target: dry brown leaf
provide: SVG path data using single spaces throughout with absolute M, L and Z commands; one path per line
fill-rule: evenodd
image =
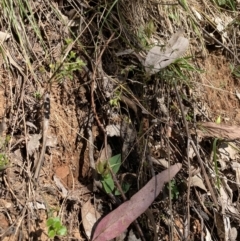
M 235 125 L 218 124 L 217 124 L 213 122 L 206 122 L 204 123 L 200 123 L 200 125 L 198 127 L 197 133 L 202 137 L 208 137 L 219 138 L 228 140 L 232 140 L 239 139 L 240 137 L 240 127 Z
M 88 238 L 90 239 L 91 235 L 92 229 L 97 220 L 99 219 L 101 215 L 95 209 L 92 203 L 91 204 L 91 200 L 89 200 L 82 206 L 81 211 L 82 221 L 85 232 Z
M 196 175 L 191 178 L 191 184 L 189 185 L 194 186 L 196 186 L 207 192 L 207 190 L 205 186 L 201 177 L 200 178 L 200 174 Z

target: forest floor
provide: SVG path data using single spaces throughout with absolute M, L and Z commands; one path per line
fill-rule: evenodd
M 164 186 L 162 191 L 145 211 L 138 218 L 139 230 L 132 224 L 123 235 L 114 240 L 215 240 L 240 240 L 238 232 L 240 225 L 240 142 L 240 20 L 239 16 L 240 2 L 231 0 L 168 1 L 140 0 L 136 1 L 116 0 L 101 1 L 50 0 L 6 1 L 0 2 L 0 107 L 0 240 L 78 240 L 90 240 L 99 219 L 110 213 L 125 201 L 117 189 L 116 179 L 128 199 L 138 192 L 152 177 L 177 163 L 181 163 L 182 167 L 175 177 Z M 122 160 L 113 178 L 107 161 L 117 160 Z M 104 239 L 92 238 L 96 241 Z

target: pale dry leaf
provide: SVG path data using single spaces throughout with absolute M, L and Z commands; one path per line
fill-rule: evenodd
M 226 209 L 228 209 L 226 210 L 236 216 L 239 216 L 239 212 L 235 204 L 232 202 L 233 198 L 233 192 L 229 185 L 228 186 L 228 181 L 226 177 L 223 177 L 221 181 L 222 181 L 222 186 L 220 188 L 220 200 L 222 208 L 222 211 L 224 214 Z
M 105 146 L 102 150 L 99 158 L 99 161 L 105 161 L 111 157 L 112 157 L 112 150 L 110 145 L 108 143 L 107 148 Z M 106 151 L 107 153 L 107 158 L 106 155 Z
M 232 160 L 236 160 L 236 159 L 238 155 L 238 149 L 234 143 L 232 142 L 224 142 L 220 144 L 219 149 L 218 148 L 221 158 L 227 159 L 229 162 L 229 157 Z
M 112 124 L 111 125 L 107 125 L 106 129 L 107 133 L 107 135 L 111 137 L 115 136 L 119 137 L 120 135 L 120 125 L 116 125 Z
M 128 55 L 134 53 L 134 50 L 132 49 L 125 49 L 125 50 L 117 52 L 118 53 L 115 53 L 117 57 L 124 55 Z
M 6 209 L 10 209 L 13 205 L 12 203 L 7 201 L 4 199 L 0 199 L 0 206 L 6 208 Z
M 156 99 L 160 110 L 164 115 L 168 116 L 169 114 L 168 109 L 165 103 L 165 97 L 163 96 L 162 98 L 158 98 L 158 96 Z
M 35 134 L 31 136 L 30 135 L 30 139 L 27 144 L 27 150 L 29 155 L 32 155 L 35 151 L 36 150 L 39 148 L 40 143 L 39 141 L 41 137 L 41 134 Z
M 11 35 L 5 32 L 0 31 L 0 42 L 2 43 L 7 40 L 11 37 Z
M 240 163 L 236 162 L 238 161 L 235 161 L 231 162 L 232 169 L 236 172 L 236 182 L 239 186 L 240 184 Z
M 238 99 L 239 101 L 240 99 L 240 92 L 239 94 L 238 90 L 236 90 L 236 95 Z
M 182 166 L 179 162 L 166 170 L 153 177 L 148 183 L 127 201 L 122 204 L 106 216 L 98 223 L 93 235 L 92 241 L 105 241 L 110 240 L 120 235 L 123 231 L 127 229 L 130 224 L 135 220 L 144 212 L 145 212 L 159 194 L 163 187 L 166 182 L 171 180 L 178 172 Z
M 33 127 L 36 131 L 37 129 L 37 128 L 32 122 L 26 121 L 26 125 L 30 127 Z
M 167 168 L 169 167 L 169 162 L 164 158 L 155 159 L 155 158 L 149 155 L 148 154 L 147 158 L 149 161 L 153 163 L 164 167 Z
M 210 234 L 210 232 L 206 226 L 205 227 L 206 232 L 205 241 L 213 241 L 212 237 L 211 239 L 211 235 L 212 231 Z
M 230 239 L 229 235 L 231 231 L 231 227 L 230 218 L 225 215 L 223 215 L 223 219 L 225 231 L 225 240 L 230 240 Z
M 192 10 L 194 14 L 198 19 L 198 20 L 202 21 L 203 18 L 202 17 L 200 13 L 193 7 L 191 7 Z
M 192 146 L 190 144 L 190 147 L 188 149 L 188 156 L 192 161 L 193 159 L 196 155 L 196 154 Z
M 46 207 L 44 203 L 41 203 L 37 201 L 35 202 L 30 202 L 29 201 L 28 206 L 30 209 L 40 210 L 43 209 L 41 210 L 46 210 Z
M 227 163 L 226 165 L 226 160 L 224 159 L 218 159 L 217 161 L 219 162 L 221 171 L 223 171 L 228 168 Z
M 151 49 L 149 51 L 146 57 L 144 65 L 145 67 L 146 72 L 150 74 L 154 74 L 158 72 L 172 63 L 177 59 L 183 56 L 187 49 L 189 45 L 189 40 L 184 37 L 183 36 L 183 30 L 180 30 L 174 34 L 169 41 L 167 47 L 163 48 L 159 46 L 155 46 Z
M 0 124 L 0 135 L 1 137 L 6 130 L 7 130 L 7 126 L 5 118 L 3 118 L 2 122 Z
M 114 83 L 110 77 L 108 77 L 104 76 L 103 79 L 103 91 L 106 97 L 108 98 L 112 98 L 112 97 L 114 93 L 114 87 L 115 87 Z
M 240 127 L 235 125 L 218 124 L 217 124 L 213 122 L 202 122 L 204 123 L 199 123 L 197 131 L 198 135 L 199 135 L 202 137 L 208 137 L 219 138 L 228 140 L 232 140 L 239 139 L 240 137 Z
M 221 181 L 222 187 L 224 187 L 224 188 L 228 194 L 230 202 L 228 203 L 232 204 L 233 196 L 233 192 L 229 185 L 228 186 L 228 181 L 226 177 L 223 177 Z
M 85 203 L 84 203 L 81 209 L 81 213 L 82 221 L 85 233 L 90 240 L 92 230 L 94 225 L 99 218 L 100 218 L 100 214 L 97 211 L 94 206 L 91 202 L 91 200 L 89 200 Z
M 48 136 L 46 140 L 46 146 L 51 147 L 53 148 L 57 146 L 58 142 L 58 140 L 56 136 Z
M 201 177 L 200 178 L 200 174 L 196 175 L 190 178 L 192 179 L 190 179 L 191 181 L 190 185 L 192 186 L 196 186 L 207 192 L 207 190 L 205 186 Z
M 229 196 L 224 187 L 222 186 L 221 185 L 219 192 L 220 190 L 220 195 L 219 199 L 220 197 L 221 206 L 223 211 L 221 212 L 225 213 L 225 211 L 228 205 L 231 205 L 231 201 Z
M 223 219 L 225 231 L 225 240 L 231 240 L 230 237 L 231 231 L 231 227 L 230 218 L 225 215 L 223 215 Z
M 223 31 L 225 29 L 224 22 L 222 21 L 223 20 L 218 17 L 215 17 L 214 22 L 216 23 L 216 27 L 219 32 Z
M 61 182 L 59 178 L 55 175 L 54 174 L 53 179 L 56 185 L 61 192 L 63 198 L 66 198 L 68 194 L 68 191 Z
M 231 229 L 229 235 L 230 241 L 235 241 L 238 235 L 238 232 L 236 228 L 234 227 L 232 228 Z

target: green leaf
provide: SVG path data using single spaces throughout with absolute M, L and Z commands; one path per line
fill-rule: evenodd
M 52 226 L 54 221 L 53 218 L 48 218 L 47 221 L 47 225 L 46 223 L 47 227 L 48 227 Z
M 110 158 L 109 157 L 109 161 L 110 167 L 111 167 L 113 172 L 116 174 L 119 170 L 121 163 L 121 154 L 118 154 L 114 156 Z
M 48 231 L 48 236 L 49 238 L 53 238 L 57 235 L 56 234 L 55 230 L 51 229 Z
M 121 186 L 124 193 L 128 192 L 128 191 L 131 186 L 129 183 L 125 182 L 123 182 L 122 186 Z M 114 193 L 114 195 L 121 195 L 121 194 L 117 188 Z
M 58 228 L 57 235 L 63 236 L 67 234 L 67 228 L 65 226 L 61 226 L 61 227 L 59 230 Z
M 70 51 L 70 57 L 69 55 L 70 59 L 75 58 L 76 54 L 74 51 Z
M 104 161 L 105 162 L 99 161 L 96 168 L 98 173 L 101 175 L 103 175 L 107 167 L 107 163 L 108 162 Z
M 105 178 L 102 180 L 101 181 L 103 185 L 104 189 L 106 193 L 112 193 L 114 189 L 114 182 L 111 176 L 107 177 L 109 178 Z
M 57 230 L 62 226 L 60 220 L 59 221 L 55 221 L 52 226 L 55 230 Z

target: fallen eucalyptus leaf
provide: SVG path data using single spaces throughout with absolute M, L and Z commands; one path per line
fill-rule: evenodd
M 165 183 L 171 180 L 178 172 L 182 166 L 179 162 L 166 170 L 153 177 L 147 184 L 134 195 L 131 198 L 131 199 L 125 202 L 106 216 L 100 221 L 96 227 L 95 232 L 94 230 L 92 241 L 105 241 L 110 240 L 120 235 L 123 231 L 127 229 L 130 224 L 135 220 L 143 213 L 144 213 L 154 200 L 159 194 L 163 187 Z
M 210 137 L 224 139 L 228 140 L 232 140 L 239 139 L 240 137 L 240 127 L 235 125 L 218 124 L 217 124 L 213 122 L 204 122 L 199 124 L 197 132 L 201 137 Z

